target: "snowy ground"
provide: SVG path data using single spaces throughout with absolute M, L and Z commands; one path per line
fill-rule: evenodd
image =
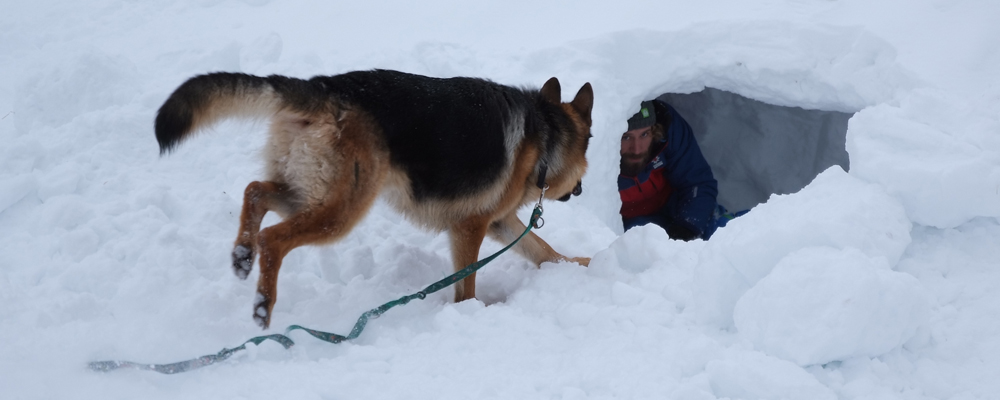
M 1000 166 L 1000 5 L 990 1 L 805 1 L 623 2 L 610 7 L 601 2 L 349 2 L 197 0 L 158 2 L 48 0 L 4 5 L 0 14 L 0 322 L 0 386 L 4 399 L 125 398 L 280 398 L 325 399 L 392 398 L 967 399 L 1000 397 Z M 387 313 L 354 342 L 330 346 L 297 331 L 292 351 L 267 342 L 220 364 L 176 376 L 130 370 L 101 375 L 84 369 L 88 361 L 118 359 L 164 364 L 213 353 L 261 333 L 249 316 L 257 272 L 244 282 L 234 277 L 228 265 L 244 186 L 261 175 L 262 124 L 226 123 L 187 142 L 169 157 L 160 158 L 151 127 L 156 109 L 176 86 L 192 75 L 217 70 L 305 77 L 379 67 L 437 76 L 481 76 L 504 84 L 536 86 L 557 75 L 568 98 L 586 81 L 596 89 L 594 124 L 584 195 L 566 204 L 547 204 L 542 236 L 563 254 L 595 257 L 589 269 L 567 263 L 534 267 L 514 254 L 504 255 L 479 273 L 479 300 L 450 304 L 446 291 Z M 710 242 L 676 243 L 656 228 L 640 228 L 621 235 L 616 187 L 618 137 L 637 102 L 665 92 L 690 93 L 707 86 L 778 105 L 857 113 L 849 122 L 850 173 L 832 167 L 796 194 L 776 196 L 717 233 Z M 293 323 L 346 334 L 360 312 L 419 289 L 450 272 L 447 237 L 418 230 L 381 203 L 348 238 L 333 246 L 297 249 L 285 259 L 271 333 Z M 489 241 L 482 254 L 502 247 Z

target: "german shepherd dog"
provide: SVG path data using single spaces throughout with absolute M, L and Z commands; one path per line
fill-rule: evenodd
M 302 79 L 274 75 L 263 77 L 234 73 L 214 73 L 191 78 L 174 91 L 157 112 L 155 131 L 162 156 L 195 132 L 230 116 L 270 119 L 269 137 L 265 150 L 267 180 L 250 182 L 245 191 L 239 231 L 232 254 L 232 269 L 241 280 L 249 276 L 255 257 L 259 254 L 260 273 L 252 316 L 262 328 L 268 328 L 276 298 L 277 278 L 283 257 L 298 246 L 338 241 L 360 221 L 380 194 L 408 219 L 431 230 L 448 230 L 455 270 L 475 262 L 485 235 L 504 243 L 512 242 L 525 228 L 514 212 L 542 196 L 563 201 L 581 192 L 580 181 L 588 165 L 584 155 L 589 144 L 593 95 L 591 84 L 584 84 L 571 102 L 562 104 L 560 83 L 553 77 L 539 89 L 519 89 L 482 79 L 462 77 L 442 79 L 386 70 L 371 70 Z M 566 258 L 533 233 L 514 246 L 519 253 L 537 264 L 547 261 L 574 261 L 587 266 L 590 258 Z M 456 284 L 455 302 L 475 297 L 475 274 Z M 283 221 L 260 231 L 261 219 L 270 210 L 282 215 Z M 540 172 L 549 188 L 543 192 L 537 186 Z

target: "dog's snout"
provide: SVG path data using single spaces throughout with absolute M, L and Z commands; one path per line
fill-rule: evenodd
M 572 196 L 579 196 L 582 192 L 582 183 L 583 182 L 579 181 L 578 182 L 571 192 L 557 199 L 559 201 L 564 202 L 568 201 L 571 197 Z

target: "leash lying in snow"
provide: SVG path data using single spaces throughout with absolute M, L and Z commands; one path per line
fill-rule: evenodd
M 273 340 L 279 343 L 287 349 L 293 346 L 294 342 L 286 336 L 281 334 L 271 334 L 273 335 L 260 336 L 252 338 L 248 340 L 239 346 L 230 349 L 228 348 L 222 350 L 216 354 L 199 357 L 195 359 L 169 364 L 144 364 L 127 361 L 104 361 L 92 362 L 88 364 L 89 369 L 100 372 L 107 372 L 120 369 L 133 369 L 159 372 L 165 374 L 171 374 L 184 372 L 202 367 L 226 360 L 234 353 L 241 350 L 245 350 L 246 343 L 253 343 L 257 345 L 267 340 Z
M 524 232 L 510 244 L 492 255 L 476 262 L 430 285 L 418 292 L 389 302 L 363 313 L 347 336 L 315 330 L 296 325 L 289 326 L 283 334 L 274 334 L 255 337 L 234 348 L 226 348 L 213 355 L 207 355 L 190 360 L 168 364 L 144 364 L 127 361 L 104 361 L 92 362 L 88 364 L 89 369 L 100 372 L 107 372 L 120 369 L 136 369 L 171 374 L 189 371 L 226 360 L 233 354 L 246 348 L 246 344 L 251 343 L 258 345 L 267 340 L 278 341 L 286 350 L 295 344 L 287 335 L 294 330 L 302 330 L 319 339 L 334 344 L 357 338 L 365 327 L 369 319 L 377 318 L 393 307 L 405 304 L 415 299 L 424 299 L 427 295 L 448 287 L 472 274 L 512 247 L 533 228 L 540 228 L 543 222 L 542 218 L 541 196 L 533 211 L 531 218 Z M 544 182 L 544 171 L 539 182 Z M 543 196 L 546 187 L 541 186 Z

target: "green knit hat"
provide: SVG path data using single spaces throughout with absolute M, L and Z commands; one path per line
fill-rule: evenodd
M 640 110 L 630 118 L 628 120 L 628 129 L 629 131 L 642 128 L 650 127 L 656 123 L 655 109 L 652 101 L 643 101 L 640 106 Z

